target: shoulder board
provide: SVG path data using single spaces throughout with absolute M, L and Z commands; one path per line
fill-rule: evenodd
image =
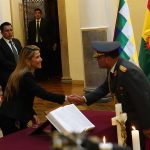
M 126 72 L 127 70 L 127 68 L 121 65 L 120 64 L 119 68 L 122 72 Z

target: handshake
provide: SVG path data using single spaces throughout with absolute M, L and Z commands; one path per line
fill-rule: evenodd
M 86 103 L 86 98 L 84 96 L 74 95 L 68 95 L 70 96 L 66 96 L 66 101 L 69 101 L 67 102 L 72 103 L 76 105 L 82 105 Z

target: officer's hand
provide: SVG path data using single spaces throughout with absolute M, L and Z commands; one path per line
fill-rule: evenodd
M 76 105 L 81 105 L 85 103 L 85 101 L 83 97 L 78 95 L 69 95 L 68 97 L 67 95 L 67 99 L 70 103 L 74 103 Z

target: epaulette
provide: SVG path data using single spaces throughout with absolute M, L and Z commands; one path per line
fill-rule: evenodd
M 126 72 L 127 70 L 127 68 L 121 65 L 120 64 L 119 68 L 122 72 Z

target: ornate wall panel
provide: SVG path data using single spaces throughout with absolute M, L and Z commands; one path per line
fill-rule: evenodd
M 36 8 L 40 8 L 42 11 L 42 16 L 45 17 L 45 1 L 43 0 L 23 0 L 24 13 L 25 27 L 26 35 L 25 35 L 27 39 L 28 34 L 27 36 L 28 31 L 27 33 L 28 29 L 28 24 L 34 17 L 34 9 Z

